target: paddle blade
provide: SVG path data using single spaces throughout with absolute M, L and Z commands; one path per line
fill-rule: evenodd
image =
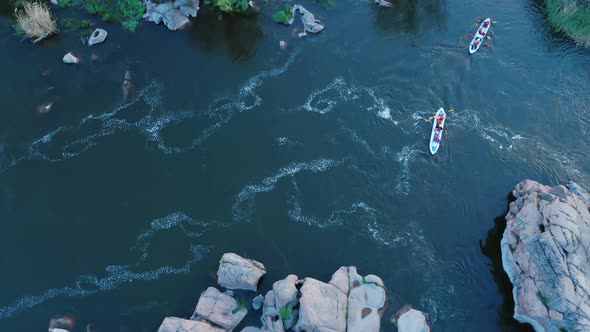
M 490 36 L 486 36 L 487 39 L 490 40 L 492 39 Z
M 436 116 L 432 116 L 427 119 L 430 121 L 432 121 L 435 117 Z
M 492 21 L 493 25 L 494 24 L 498 23 L 496 21 Z
M 451 112 L 454 112 L 454 108 L 451 108 L 447 111 Z
M 484 45 L 484 46 L 488 46 L 491 44 L 489 42 L 485 42 Z
M 469 39 L 470 38 L 473 38 L 475 36 L 472 34 L 468 34 Z

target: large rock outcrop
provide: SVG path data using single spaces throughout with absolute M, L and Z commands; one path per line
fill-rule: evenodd
M 256 291 L 258 283 L 261 277 L 266 273 L 266 269 L 263 264 L 254 260 L 246 259 L 234 253 L 225 253 L 221 259 L 217 273 L 218 279 L 218 284 L 228 289 L 239 289 Z
M 261 327 L 250 326 L 242 328 L 242 332 L 283 332 L 287 331 L 302 332 L 381 332 L 381 322 L 386 303 L 386 291 L 382 280 L 374 275 L 360 276 L 354 266 L 340 268 L 332 275 L 331 280 L 327 283 L 309 277 L 302 280 L 292 274 L 274 283 L 262 301 L 262 296 L 253 294 L 249 297 L 249 293 L 243 290 L 256 290 L 260 279 L 266 272 L 264 265 L 257 261 L 246 259 L 232 253 L 225 253 L 219 263 L 218 283 L 225 288 L 242 290 L 235 291 L 243 304 L 255 297 L 253 307 L 257 310 L 262 305 Z M 166 318 L 158 332 L 185 331 L 231 331 L 236 328 L 247 313 L 246 305 L 238 303 L 233 297 L 234 291 L 221 292 L 213 287 L 209 287 L 201 296 L 190 320 L 172 317 Z
M 227 331 L 232 331 L 247 314 L 247 309 L 239 305 L 237 301 L 233 297 L 226 293 L 222 293 L 214 287 L 209 287 L 200 297 L 191 320 L 201 320 L 213 323 L 217 326 L 221 327 Z
M 175 317 L 166 317 L 157 332 L 216 332 L 225 332 L 225 330 L 214 326 L 206 322 L 191 320 L 183 319 Z
M 514 319 L 531 324 L 537 332 L 552 331 L 590 331 L 590 285 L 589 281 L 590 269 L 589 257 L 590 243 L 590 219 L 588 193 L 576 185 L 548 187 L 531 180 L 527 180 L 518 184 L 512 192 L 516 200 L 510 204 L 510 208 L 506 218 L 506 226 L 501 243 L 503 267 L 512 282 L 515 305 Z

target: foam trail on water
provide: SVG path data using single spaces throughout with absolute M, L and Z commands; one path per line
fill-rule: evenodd
M 234 222 L 244 221 L 248 221 L 253 209 L 255 196 L 259 193 L 269 192 L 273 190 L 278 181 L 286 177 L 293 176 L 298 173 L 304 171 L 315 173 L 321 173 L 340 164 L 340 162 L 327 159 L 320 159 L 304 162 L 297 162 L 280 169 L 270 176 L 263 178 L 258 184 L 250 184 L 246 186 L 236 195 L 235 202 L 232 208 L 232 218 Z
M 187 237 L 198 240 L 203 233 L 203 229 L 206 224 L 193 219 L 180 212 L 174 212 L 166 217 L 152 221 L 150 228 L 138 235 L 135 246 L 141 253 L 138 262 L 130 265 L 110 265 L 105 268 L 106 276 L 82 275 L 70 285 L 60 288 L 49 289 L 38 295 L 26 296 L 17 299 L 13 305 L 0 307 L 0 320 L 9 318 L 20 312 L 27 310 L 52 299 L 59 297 L 82 297 L 114 289 L 123 284 L 138 281 L 148 281 L 157 280 L 164 276 L 189 273 L 193 265 L 205 255 L 209 249 L 205 246 L 193 243 L 190 247 L 190 258 L 181 266 L 165 266 L 141 272 L 141 265 L 147 261 L 149 244 L 152 238 L 161 232 L 177 227 L 185 231 Z M 199 231 L 191 230 L 188 226 L 199 226 Z
M 401 151 L 396 154 L 395 159 L 401 164 L 401 169 L 399 173 L 396 178 L 395 191 L 398 195 L 405 196 L 409 195 L 410 189 L 410 168 L 409 164 L 412 157 L 420 152 L 412 146 L 404 146 Z
M 157 81 L 153 81 L 139 91 L 137 96 L 133 101 L 117 107 L 113 111 L 101 114 L 91 114 L 83 118 L 76 125 L 61 126 L 42 136 L 32 141 L 26 153 L 8 162 L 3 160 L 1 172 L 23 160 L 42 160 L 50 162 L 60 162 L 78 156 L 100 143 L 100 139 L 117 133 L 134 129 L 139 132 L 160 151 L 166 154 L 180 153 L 192 149 L 201 144 L 232 119 L 235 114 L 253 109 L 262 103 L 262 97 L 256 94 L 256 89 L 260 87 L 266 79 L 278 76 L 286 72 L 300 52 L 295 51 L 282 66 L 262 72 L 249 79 L 239 89 L 236 95 L 219 99 L 210 104 L 205 115 L 193 111 L 175 112 L 165 111 L 162 102 L 162 95 L 163 85 Z M 162 131 L 171 125 L 177 125 L 189 119 L 209 121 L 211 124 L 198 133 L 187 146 L 169 146 L 164 141 Z M 139 120 L 132 121 L 125 118 L 125 111 L 143 105 L 147 108 L 140 111 L 144 114 Z
M 330 226 L 342 225 L 346 216 L 350 216 L 360 214 L 372 220 L 374 219 L 376 210 L 369 206 L 363 202 L 359 202 L 353 203 L 349 209 L 340 209 L 332 211 L 329 217 L 325 218 L 322 218 L 314 216 L 307 216 L 302 213 L 302 209 L 298 200 L 294 195 L 289 201 L 291 207 L 288 213 L 290 219 L 296 222 L 318 227 L 323 228 Z
M 335 107 L 342 103 L 358 103 L 360 107 L 365 107 L 370 112 L 381 118 L 392 120 L 391 113 L 391 109 L 386 105 L 386 101 L 376 95 L 375 91 L 371 88 L 360 86 L 356 86 L 349 84 L 341 77 L 337 77 L 325 87 L 321 89 L 312 92 L 309 96 L 304 104 L 294 109 L 296 111 L 305 111 L 323 114 L 333 111 Z M 365 98 L 370 101 L 370 106 L 366 107 Z

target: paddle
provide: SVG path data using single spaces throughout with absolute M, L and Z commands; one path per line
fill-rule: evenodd
M 470 38 L 473 38 L 475 36 L 472 34 L 468 34 L 469 39 Z
M 486 47 L 490 45 L 490 43 L 489 42 L 485 42 L 484 45 L 485 47 L 486 45 Z
M 487 39 L 490 40 L 493 38 L 490 36 L 486 36 Z

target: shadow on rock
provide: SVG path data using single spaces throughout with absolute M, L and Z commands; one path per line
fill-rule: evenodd
M 534 332 L 534 330 L 529 324 L 521 324 L 513 318 L 514 310 L 514 301 L 512 295 L 512 285 L 502 266 L 501 241 L 506 225 L 505 213 L 494 219 L 494 227 L 488 231 L 485 243 L 480 242 L 481 252 L 491 260 L 490 271 L 498 287 L 503 299 L 503 303 L 498 313 L 498 318 L 502 327 L 502 331 L 525 332 Z M 506 198 L 506 205 L 515 200 L 511 193 Z

